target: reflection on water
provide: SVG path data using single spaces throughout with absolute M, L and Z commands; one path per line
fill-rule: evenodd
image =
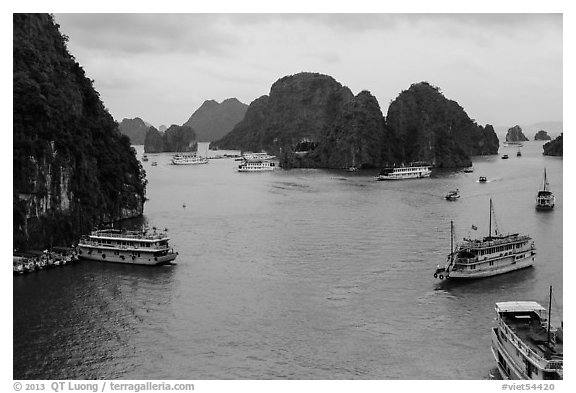
M 541 156 L 541 143 L 528 142 L 521 158 L 478 157 L 474 161 L 475 172 L 436 171 L 430 179 L 380 183 L 372 180 L 377 171 L 352 173 L 317 170 L 279 170 L 269 173 L 237 174 L 233 159 L 212 160 L 208 165 L 182 167 L 168 166 L 170 154 L 152 155 L 158 166 L 145 165 L 149 181 L 144 221 L 150 226 L 169 229 L 172 245 L 180 252 L 175 265 L 155 268 L 90 262 L 14 277 L 14 378 L 149 379 L 480 379 L 494 375 L 494 362 L 489 348 L 495 301 L 534 300 L 545 302 L 549 285 L 554 285 L 555 305 L 560 316 L 562 308 L 562 159 Z M 440 282 L 431 276 L 436 265 L 444 262 L 450 246 L 450 220 L 454 220 L 458 238 L 465 236 L 479 237 L 488 233 L 488 199 L 492 196 L 501 232 L 526 232 L 534 238 L 538 253 L 535 268 L 471 282 Z M 534 203 L 544 166 L 558 201 L 553 212 L 536 212 Z M 463 198 L 455 202 L 444 201 L 445 192 L 458 187 Z M 478 176 L 488 176 L 489 183 L 477 184 Z M 125 225 L 142 225 L 141 219 Z

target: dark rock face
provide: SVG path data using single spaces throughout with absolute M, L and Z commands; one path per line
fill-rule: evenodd
M 515 127 L 509 128 L 506 137 L 506 141 L 509 142 L 519 142 L 528 141 L 529 139 L 524 135 L 520 126 L 516 125 Z
M 145 139 L 146 133 L 149 127 L 141 118 L 137 117 L 133 119 L 129 119 L 125 118 L 119 125 L 119 131 L 123 134 L 129 137 L 131 144 L 136 145 L 143 145 Z
M 233 149 L 257 151 L 264 150 L 277 155 L 281 152 L 291 152 L 299 142 L 306 139 L 316 142 L 330 129 L 332 129 L 345 104 L 353 99 L 352 92 L 329 76 L 315 73 L 302 73 L 284 77 L 273 84 L 269 95 L 260 97 L 251 103 L 242 121 L 236 125 L 232 131 L 223 138 L 211 144 L 222 149 Z
M 193 128 L 197 135 L 198 141 L 203 142 L 210 142 L 222 138 L 227 134 L 244 118 L 248 105 L 242 103 L 235 98 L 225 99 L 221 104 L 213 100 L 207 100 L 194 112 L 190 118 L 184 125 Z
M 185 152 L 196 151 L 197 147 L 197 141 L 195 132 L 191 127 L 172 125 L 163 133 L 152 127 L 149 128 L 145 138 L 144 149 L 145 153 L 172 152 Z
M 82 68 L 69 53 L 66 47 L 67 39 L 60 34 L 52 16 L 45 14 L 13 14 L 13 240 L 15 248 L 43 248 L 52 245 L 68 245 L 78 240 L 79 236 L 101 223 L 142 214 L 145 197 L 145 173 L 131 148 L 129 139 L 118 131 L 118 125 L 107 111 Z
M 563 132 L 560 136 L 553 140 L 544 144 L 543 149 L 543 153 L 544 155 L 553 156 L 563 156 Z
M 428 161 L 439 167 L 454 167 L 467 166 L 471 164 L 470 155 L 481 155 L 498 154 L 499 141 L 491 124 L 484 127 L 479 126 L 469 118 L 463 108 L 454 101 L 446 99 L 437 87 L 433 86 L 426 82 L 413 84 L 408 90 L 402 92 L 390 105 L 386 119 L 386 125 L 396 137 L 401 161 L 407 163 L 413 161 Z
M 551 140 L 551 138 L 547 133 L 547 132 L 543 130 L 539 130 L 535 135 L 534 141 L 535 140 Z

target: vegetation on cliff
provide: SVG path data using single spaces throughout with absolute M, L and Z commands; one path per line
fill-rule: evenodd
M 145 173 L 137 159 L 128 138 L 119 132 L 117 124 L 105 108 L 84 71 L 69 53 L 66 47 L 67 37 L 61 35 L 52 16 L 47 14 L 13 14 L 13 240 L 15 248 L 42 247 L 59 244 L 70 244 L 96 225 L 121 218 L 142 214 L 146 187 Z
M 222 138 L 232 130 L 244 117 L 248 106 L 235 98 L 229 98 L 220 103 L 213 100 L 207 100 L 193 113 L 187 122 L 182 125 L 188 126 L 195 130 L 199 142 L 210 142 Z
M 546 131 L 542 130 L 539 130 L 535 135 L 534 140 L 551 140 L 552 138 L 548 135 Z
M 426 82 L 421 82 L 410 86 L 408 90 L 401 92 L 397 98 L 390 104 L 386 119 L 386 125 L 397 139 L 399 152 L 401 161 L 407 163 L 413 161 L 428 161 L 438 167 L 453 167 L 466 166 L 471 164 L 470 156 L 497 154 L 499 146 L 499 141 L 492 126 L 481 127 L 474 122 L 457 102 L 445 98 L 438 88 L 433 86 Z
M 516 125 L 516 126 L 509 128 L 507 132 L 506 139 L 507 142 L 522 142 L 530 140 L 523 134 L 522 129 L 520 126 Z
M 154 127 L 150 127 L 147 132 L 144 143 L 144 151 L 147 153 L 170 152 L 187 152 L 196 151 L 197 147 L 197 140 L 195 131 L 190 126 L 184 126 L 172 125 L 163 133 L 159 131 Z
M 563 132 L 560 136 L 553 140 L 544 144 L 543 149 L 543 153 L 544 155 L 553 156 L 563 156 Z
M 124 118 L 119 125 L 119 131 L 123 134 L 129 137 L 131 144 L 136 145 L 143 145 L 147 131 L 149 127 L 141 118 L 137 117 L 133 119 Z

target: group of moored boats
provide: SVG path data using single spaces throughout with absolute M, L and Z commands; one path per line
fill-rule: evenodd
M 17 275 L 41 270 L 43 269 L 66 265 L 78 260 L 78 253 L 76 247 L 54 247 L 50 250 L 39 251 L 17 252 L 13 252 L 13 273 Z

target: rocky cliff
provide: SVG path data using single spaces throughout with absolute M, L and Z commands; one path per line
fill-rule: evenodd
M 528 141 L 529 139 L 523 134 L 522 129 L 520 126 L 517 125 L 513 127 L 508 129 L 506 137 L 506 141 L 509 142 L 519 142 Z
M 145 197 L 145 173 L 138 161 L 127 137 L 118 132 L 118 125 L 107 111 L 82 68 L 69 53 L 66 46 L 67 38 L 61 35 L 52 16 L 47 14 L 13 14 L 13 240 L 15 248 L 41 248 L 59 244 L 70 244 L 78 240 L 79 236 L 102 223 L 142 214 Z
M 205 101 L 191 116 L 187 122 L 182 125 L 188 126 L 194 129 L 196 133 L 199 142 L 210 142 L 222 138 L 232 130 L 244 117 L 248 106 L 235 98 L 225 99 L 222 103 L 210 100 Z
M 408 90 L 401 92 L 397 98 L 390 104 L 386 119 L 386 125 L 397 139 L 397 146 L 400 158 L 402 162 L 421 161 L 428 161 L 438 167 L 452 167 L 467 166 L 471 164 L 470 156 L 497 154 L 499 146 L 499 141 L 491 125 L 480 126 L 470 119 L 462 107 L 456 102 L 445 98 L 438 88 L 433 86 L 426 82 L 421 82 L 410 86 Z
M 146 133 L 150 126 L 140 118 L 136 117 L 137 118 L 131 119 L 124 118 L 119 125 L 119 131 L 123 134 L 129 137 L 131 144 L 136 145 L 143 145 L 145 139 Z
M 542 130 L 539 130 L 535 135 L 534 140 L 551 140 L 551 138 L 546 131 Z
M 144 143 L 144 151 L 147 153 L 172 152 L 189 152 L 197 150 L 197 139 L 195 131 L 190 126 L 184 126 L 172 125 L 163 133 L 159 131 L 154 127 L 150 127 L 147 132 Z
M 553 140 L 544 144 L 543 149 L 543 153 L 544 155 L 553 156 L 563 156 L 563 132 L 560 136 Z

